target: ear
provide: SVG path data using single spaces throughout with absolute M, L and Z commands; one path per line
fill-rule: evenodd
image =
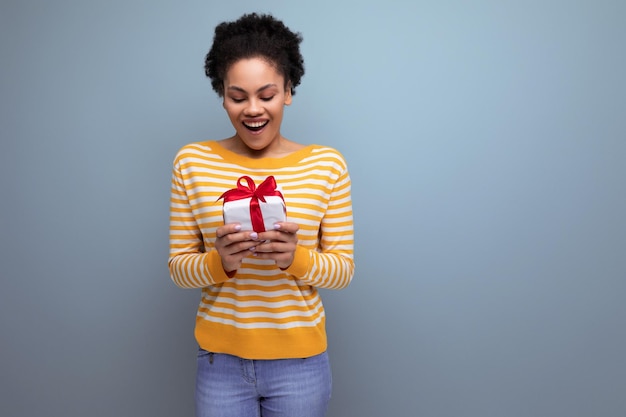
M 291 83 L 289 82 L 286 87 L 284 105 L 290 105 L 292 102 Z

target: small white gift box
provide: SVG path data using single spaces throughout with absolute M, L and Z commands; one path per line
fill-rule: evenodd
M 240 223 L 243 230 L 253 230 L 257 232 L 261 232 L 267 230 L 274 230 L 274 223 L 286 221 L 286 208 L 283 197 L 277 186 L 273 176 L 269 176 L 257 187 L 251 178 L 247 176 L 243 176 L 238 179 L 237 188 L 226 191 L 219 197 L 224 199 L 223 208 L 223 215 L 225 224 L 234 223 Z M 243 180 L 247 184 L 242 184 Z

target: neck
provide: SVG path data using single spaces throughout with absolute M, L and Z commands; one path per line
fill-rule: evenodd
M 226 141 L 231 151 L 243 156 L 258 159 L 269 157 L 280 157 L 291 152 L 290 150 L 289 141 L 283 137 L 279 135 L 265 147 L 260 149 L 255 149 L 248 146 L 236 135 Z

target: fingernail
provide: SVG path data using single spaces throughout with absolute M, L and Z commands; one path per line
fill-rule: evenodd
M 235 227 L 236 232 L 237 231 L 240 231 L 241 229 L 241 225 L 237 224 Z
M 251 232 L 250 234 L 250 238 L 254 240 L 256 240 L 258 238 L 258 234 L 255 232 Z
M 281 225 L 277 223 L 275 225 L 274 223 L 274 228 L 276 229 L 280 229 Z
M 257 247 L 253 247 L 249 248 L 249 251 L 254 252 L 256 248 Z

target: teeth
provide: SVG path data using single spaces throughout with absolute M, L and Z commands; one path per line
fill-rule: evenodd
M 249 127 L 256 128 L 258 128 L 263 126 L 268 122 L 266 121 L 262 122 L 244 122 L 245 125 Z

